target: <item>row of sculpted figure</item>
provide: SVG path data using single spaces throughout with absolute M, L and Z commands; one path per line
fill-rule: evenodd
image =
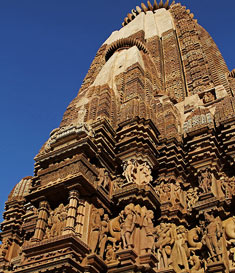
M 201 273 L 205 272 L 206 265 L 210 263 L 219 262 L 228 256 L 230 267 L 235 267 L 235 217 L 231 217 L 223 222 L 219 217 L 214 217 L 213 214 L 205 213 L 204 218 L 201 225 L 188 229 L 183 225 L 177 225 L 173 223 L 167 223 L 163 222 L 154 227 L 154 215 L 153 211 L 139 205 L 129 204 L 121 211 L 117 217 L 110 219 L 103 209 L 93 208 L 91 217 L 89 246 L 92 252 L 97 254 L 109 263 L 115 261 L 117 252 L 124 249 L 134 249 L 137 255 L 144 255 L 152 253 L 157 257 L 158 262 L 156 266 L 159 269 L 173 268 L 178 273 L 182 272 Z
M 90 242 L 89 244 L 92 252 L 95 252 L 104 258 L 105 251 L 106 245 L 109 250 L 109 256 L 112 251 L 116 251 L 121 249 L 125 249 L 134 248 L 139 252 L 152 252 L 154 245 L 154 228 L 153 221 L 154 215 L 153 211 L 149 210 L 145 207 L 136 206 L 133 204 L 129 204 L 120 212 L 118 216 L 110 220 L 107 214 L 104 214 L 104 210 L 102 208 L 100 209 L 93 208 L 91 218 L 91 225 Z M 138 245 L 135 243 L 138 242 Z
M 158 196 L 161 203 L 169 203 L 171 207 L 175 207 L 179 203 L 183 209 L 186 207 L 190 209 L 198 202 L 200 194 L 205 194 L 210 193 L 217 197 L 222 198 L 230 198 L 235 195 L 235 178 L 233 177 L 230 178 L 223 174 L 220 179 L 215 179 L 215 178 L 209 169 L 207 169 L 200 172 L 198 178 L 198 187 L 191 187 L 187 190 L 183 190 L 181 181 L 176 179 L 164 179 L 157 181 L 157 185 L 155 186 L 155 190 Z

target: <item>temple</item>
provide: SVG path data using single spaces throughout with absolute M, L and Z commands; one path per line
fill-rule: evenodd
M 34 176 L 23 178 L 12 190 L 5 205 L 4 220 L 1 225 L 0 272 L 31 273 L 78 273 L 82 272 L 101 273 L 137 272 L 180 273 L 235 272 L 235 129 L 235 70 L 229 71 L 219 50 L 208 32 L 198 24 L 190 10 L 180 4 L 156 1 L 144 3 L 132 10 L 123 21 L 121 29 L 113 32 L 99 49 L 78 93 L 65 112 L 59 128 L 54 129 L 35 158 Z

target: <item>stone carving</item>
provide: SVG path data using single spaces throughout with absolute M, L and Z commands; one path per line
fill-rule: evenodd
M 134 175 L 134 171 L 135 167 L 133 161 L 130 160 L 128 161 L 124 164 L 124 170 L 123 175 L 125 176 L 128 183 L 132 183 L 135 177 Z
M 63 204 L 60 204 L 55 210 L 50 213 L 50 216 L 48 220 L 48 226 L 47 226 L 45 234 L 44 239 L 47 239 L 62 235 L 62 233 L 64 229 L 66 224 L 67 212 L 68 206 L 64 206 Z
M 91 220 L 91 225 L 90 242 L 90 246 L 92 253 L 97 252 L 97 249 L 99 245 L 101 233 L 102 226 L 102 222 L 101 218 L 104 214 L 104 209 L 98 209 L 94 208 L 92 209 Z M 105 235 L 104 228 L 103 226 L 103 230 L 104 234 L 101 235 Z
M 206 193 L 210 192 L 212 184 L 212 176 L 209 170 L 210 169 L 206 169 L 206 170 L 200 172 L 199 181 L 199 185 L 201 189 L 204 192 L 202 193 Z
M 194 251 L 199 250 L 201 249 L 203 244 L 200 242 L 199 241 L 199 234 L 203 233 L 202 232 L 200 228 L 198 227 L 196 227 L 194 228 L 189 231 L 188 231 L 187 235 L 188 241 L 190 248 L 190 250 Z
M 192 252 L 192 257 L 191 255 L 190 260 L 189 262 L 191 266 L 190 273 L 204 273 L 205 271 L 203 267 L 202 269 L 202 262 L 199 256 L 196 255 L 195 252 Z
M 170 184 L 166 184 L 163 182 L 158 186 L 156 186 L 155 190 L 159 197 L 161 202 L 166 202 L 170 201 L 171 195 L 171 188 Z
M 182 209 L 186 206 L 186 198 L 185 194 L 182 190 L 180 183 L 178 180 L 172 180 L 168 181 L 160 181 L 160 185 L 155 186 L 155 190 L 160 199 L 161 203 L 169 203 L 172 210 L 173 209 L 178 208 L 179 204 L 180 205 Z
M 204 103 L 208 103 L 211 102 L 215 100 L 215 97 L 213 93 L 211 92 L 206 92 L 203 97 L 203 101 Z
M 206 225 L 205 230 L 202 241 L 206 246 L 208 250 L 209 259 L 209 262 L 216 262 L 222 259 L 222 238 L 223 236 L 222 223 L 219 217 L 215 218 L 212 214 L 204 213 L 205 217 Z
M 11 245 L 11 241 L 8 237 L 4 237 L 2 240 L 2 244 L 0 246 L 0 258 L 3 257 L 3 259 L 6 255 L 8 251 L 9 246 Z
M 109 216 L 106 214 L 104 214 L 103 219 L 101 223 L 101 228 L 99 236 L 99 245 L 100 253 L 99 253 L 102 258 L 104 256 L 105 246 L 108 238 L 108 234 L 109 228 L 108 229 Z
M 223 174 L 220 181 L 221 183 L 221 189 L 223 193 L 226 196 L 224 197 L 231 198 L 234 194 L 235 196 L 235 177 L 231 177 L 225 176 L 227 175 L 223 173 Z
M 106 172 L 104 168 L 100 168 L 99 171 L 99 175 L 98 179 L 99 177 L 98 185 L 103 187 L 104 189 L 109 190 L 110 186 L 110 181 L 111 183 L 110 178 L 108 173 L 107 170 Z
M 133 247 L 133 240 L 132 236 L 135 226 L 136 215 L 134 211 L 134 205 L 132 204 L 128 205 L 127 205 L 124 210 L 124 221 L 121 227 L 122 240 L 123 246 L 124 249 Z
M 175 204 L 181 203 L 183 206 L 182 202 L 183 204 L 183 202 L 182 198 L 183 199 L 182 195 L 183 193 L 181 189 L 180 183 L 177 180 L 175 184 L 173 182 L 171 185 L 171 202 L 172 206 L 177 205 Z
M 235 216 L 234 216 L 225 220 L 222 225 L 224 230 L 227 243 L 227 249 L 229 253 L 229 257 L 232 269 L 233 268 L 235 268 Z
M 154 234 L 154 223 L 153 225 L 154 214 L 152 210 L 147 210 L 143 220 L 142 230 L 141 237 L 142 239 L 140 245 L 141 251 L 142 249 L 144 253 L 150 253 L 154 252 L 154 239 L 155 241 Z
M 175 224 L 167 223 L 161 223 L 155 230 L 156 241 L 155 246 L 155 250 L 158 260 L 158 269 L 173 268 L 177 272 L 182 272 L 182 270 L 189 272 L 189 268 L 192 272 L 196 272 L 197 269 L 204 272 L 199 263 L 199 257 L 194 253 L 202 248 L 202 244 L 199 240 L 199 234 L 201 234 L 201 229 L 198 227 L 188 230 L 182 225 L 178 226 L 178 228 Z
M 106 255 L 106 259 L 107 263 L 111 263 L 115 261 L 116 259 L 115 249 L 114 249 L 112 245 L 109 244 L 107 247 Z
M 123 175 L 125 176 L 128 183 L 135 183 L 139 185 L 143 185 L 148 184 L 152 181 L 151 170 L 147 163 L 145 162 L 141 164 L 136 161 L 132 160 L 128 160 L 130 161 L 125 162 L 124 166 L 124 170 Z
M 172 265 L 176 273 L 179 273 L 183 271 L 184 270 L 187 272 L 189 272 L 189 267 L 188 258 L 190 254 L 187 244 L 187 240 L 186 229 L 185 227 L 181 225 L 176 228 L 176 235 L 174 245 L 172 249 L 171 260 L 172 258 Z
M 160 225 L 156 227 L 155 234 L 156 235 L 155 252 L 157 252 L 157 256 L 159 261 L 158 265 L 159 269 L 172 267 L 172 261 L 171 257 L 173 242 L 174 244 L 175 232 L 176 228 L 174 224 L 168 223 L 169 224 L 163 223 L 160 224 Z
M 189 209 L 190 209 L 195 205 L 199 198 L 198 194 L 198 190 L 200 190 L 196 187 L 197 188 L 190 188 L 187 192 L 187 204 Z

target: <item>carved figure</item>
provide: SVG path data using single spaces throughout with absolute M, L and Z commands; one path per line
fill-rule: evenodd
M 143 233 L 142 244 L 141 249 L 148 253 L 153 252 L 154 248 L 154 226 L 153 224 L 154 214 L 152 210 L 148 210 L 143 220 L 143 226 L 142 224 L 143 229 Z
M 104 214 L 103 219 L 101 223 L 101 228 L 99 238 L 99 243 L 100 255 L 103 259 L 105 249 L 105 245 L 107 241 L 108 235 L 107 235 L 109 230 L 108 225 L 109 218 L 107 214 Z
M 212 178 L 210 171 L 207 168 L 205 171 L 201 171 L 201 173 L 199 177 L 199 182 L 200 188 L 204 191 L 202 192 L 207 193 L 211 190 Z
M 234 239 L 235 241 L 235 216 L 228 218 L 227 220 L 223 221 L 222 225 L 225 231 L 225 233 L 228 239 Z
M 124 171 L 123 174 L 126 178 L 128 183 L 132 183 L 134 178 L 133 174 L 134 174 L 133 172 L 135 167 L 134 166 L 133 162 L 130 159 L 129 161 L 125 163 L 124 167 Z
M 161 202 L 168 202 L 170 200 L 171 194 L 171 188 L 170 184 L 166 184 L 163 182 L 158 186 L 157 186 L 155 190 L 159 197 Z
M 205 93 L 203 97 L 203 101 L 204 103 L 208 103 L 215 100 L 215 97 L 213 93 L 212 92 L 209 92 Z
M 198 200 L 199 198 L 198 193 L 198 189 L 197 187 L 195 188 L 190 188 L 187 192 L 187 200 L 188 208 L 192 208 Z
M 110 263 L 116 260 L 116 257 L 115 252 L 112 245 L 109 244 L 107 247 L 106 256 L 106 260 L 109 264 Z
M 110 180 L 108 172 L 104 170 L 106 169 L 102 168 L 100 169 L 99 170 L 99 178 L 98 185 L 103 187 L 103 188 L 108 190 L 110 185 Z
M 176 236 L 174 245 L 172 250 L 172 254 L 171 257 L 174 270 L 178 273 L 182 272 L 184 270 L 189 273 L 189 269 L 188 258 L 190 254 L 188 249 L 187 244 L 186 230 L 184 226 L 181 225 L 176 228 Z
M 221 243 L 223 233 L 222 229 L 222 225 L 220 220 L 218 217 L 216 218 L 215 219 L 213 215 L 209 215 L 208 213 L 205 213 L 205 219 L 208 224 L 207 224 L 204 236 L 203 237 L 203 241 L 207 247 L 209 251 L 210 259 L 211 257 L 214 262 L 216 262 L 218 258 L 218 260 L 221 260 L 222 256 L 222 241 Z
M 229 252 L 229 257 L 231 261 L 231 264 L 234 268 L 235 266 L 235 216 L 228 218 L 227 220 L 223 221 L 222 225 L 226 236 L 227 244 L 227 249 Z
M 178 203 L 181 202 L 181 198 L 182 200 L 181 196 L 182 192 L 180 184 L 177 180 L 175 184 L 172 183 L 171 186 L 171 199 L 170 197 L 172 205 L 173 206 Z
M 140 166 L 140 163 L 137 167 L 137 176 L 138 182 L 136 183 L 141 185 L 144 184 L 149 184 L 152 180 L 151 172 L 150 168 L 146 163 L 146 162 L 142 164 Z
M 6 237 L 5 236 L 2 240 L 2 244 L 0 246 L 0 257 L 5 257 L 7 253 L 10 243 L 10 240 Z
M 155 246 L 156 250 L 157 248 L 159 264 L 159 269 L 164 268 L 168 268 L 171 264 L 172 263 L 171 258 L 172 244 L 173 246 L 175 236 L 174 231 L 175 233 L 175 225 L 173 224 L 167 223 L 169 224 L 162 223 L 157 227 L 156 228 L 156 232 L 155 232 L 158 237 Z
M 124 165 L 124 170 L 123 174 L 126 178 L 128 183 L 133 183 L 133 182 L 139 185 L 143 185 L 148 184 L 152 181 L 151 170 L 145 161 L 143 164 L 138 163 L 137 161 L 133 162 L 134 161 L 130 160 Z
M 221 189 L 225 196 L 225 197 L 229 198 L 232 197 L 235 193 L 235 178 L 233 177 L 231 178 L 227 177 L 224 173 L 224 175 L 221 179 Z
M 104 210 L 102 208 L 100 209 L 93 208 L 91 216 L 91 226 L 90 243 L 90 247 L 93 254 L 97 249 L 99 240 L 99 238 L 102 224 L 101 222 L 101 218 L 104 214 Z
M 109 223 L 109 230 L 112 237 L 114 243 L 119 242 L 121 239 L 121 228 L 124 222 L 125 217 L 124 215 L 124 211 L 121 211 L 119 215 L 115 218 L 110 220 Z
M 54 212 L 51 213 L 51 216 L 48 221 L 48 227 L 52 226 L 51 227 L 50 233 L 48 230 L 47 228 L 46 232 L 48 239 L 50 234 L 50 237 L 53 237 L 61 235 L 66 223 L 66 219 L 67 215 L 66 207 L 62 204 L 60 204 L 58 208 L 56 208 Z
M 202 247 L 202 243 L 197 241 L 199 240 L 199 238 L 198 234 L 202 233 L 201 232 L 201 229 L 199 227 L 195 227 L 197 228 L 194 228 L 189 231 L 188 230 L 187 237 L 190 248 L 190 250 L 194 251 L 196 250 L 200 250 Z
M 194 252 L 191 253 L 193 254 L 190 258 L 190 264 L 192 267 L 190 271 L 190 273 L 204 273 L 205 271 L 202 267 L 201 261 L 199 257 L 197 255 L 196 256 Z
M 136 216 L 134 212 L 134 205 L 132 204 L 130 204 L 125 207 L 124 212 L 125 219 L 121 227 L 122 232 L 122 236 L 123 248 L 129 248 L 133 246 L 132 238 L 131 237 L 133 233 L 135 225 Z

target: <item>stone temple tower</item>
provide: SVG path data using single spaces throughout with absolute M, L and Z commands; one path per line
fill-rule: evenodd
M 77 96 L 69 105 L 59 127 L 52 131 L 48 140 L 36 156 L 34 176 L 24 178 L 14 187 L 6 203 L 3 222 L 1 226 L 0 272 L 34 273 L 39 272 L 52 273 L 105 272 L 113 273 L 124 272 L 174 272 L 178 273 L 235 272 L 235 148 L 235 70 L 229 71 L 222 56 L 210 35 L 197 23 L 192 13 L 179 3 L 159 2 L 138 5 L 127 15 L 120 30 L 113 32 L 98 51 Z

